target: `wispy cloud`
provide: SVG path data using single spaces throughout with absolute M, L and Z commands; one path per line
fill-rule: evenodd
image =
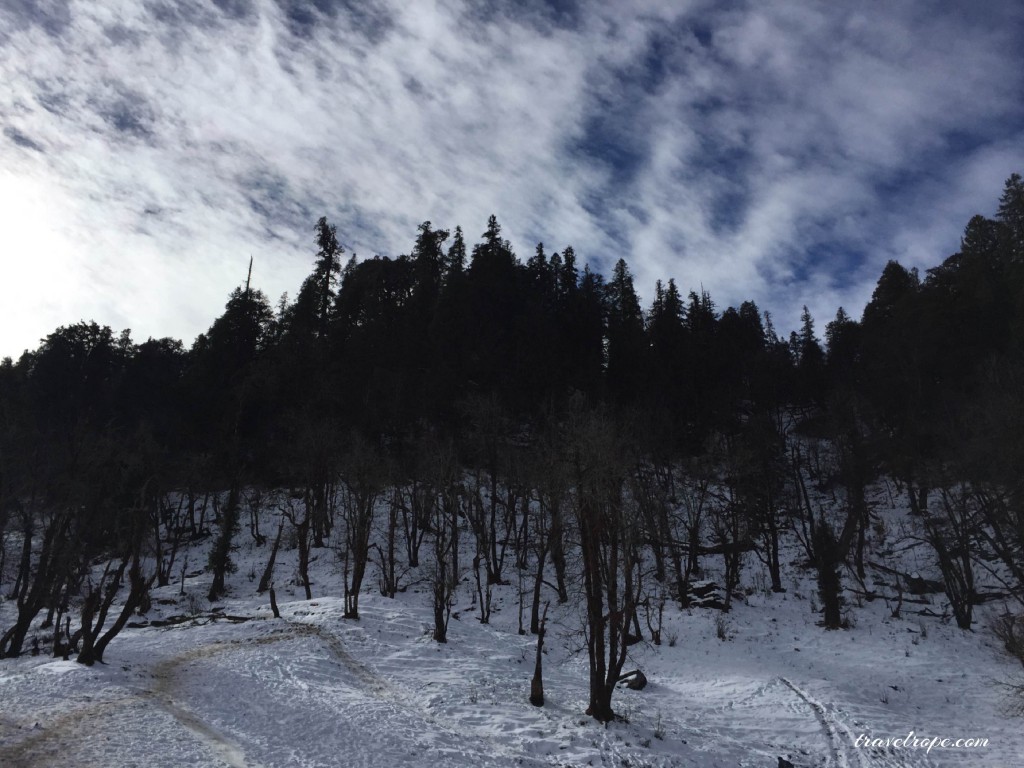
M 646 295 L 657 278 L 675 277 L 682 287 L 706 287 L 722 307 L 752 297 L 788 329 L 806 302 L 823 324 L 841 303 L 857 314 L 887 258 L 925 267 L 955 249 L 960 230 L 974 212 L 990 213 L 1005 175 L 1024 167 L 1021 90 L 1022 16 L 1015 3 L 989 3 L 972 15 L 955 3 L 874 9 L 870 16 L 822 3 L 493 3 L 485 8 L 452 0 L 350 3 L 285 1 L 7 2 L 0 16 L 0 204 L 4 219 L 0 279 L 13 298 L 0 304 L 0 354 L 17 354 L 58 325 L 85 317 L 147 335 L 193 336 L 211 323 L 254 255 L 256 280 L 271 296 L 296 289 L 312 264 L 312 223 L 324 213 L 336 224 L 347 248 L 362 255 L 408 251 L 420 220 L 479 233 L 493 211 L 521 253 L 542 239 L 551 250 L 569 243 L 603 270 L 620 255 L 628 258 Z

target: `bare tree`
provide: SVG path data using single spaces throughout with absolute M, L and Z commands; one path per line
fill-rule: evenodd
M 158 587 L 169 586 L 178 553 L 187 533 L 185 506 L 189 496 L 179 492 L 173 502 L 170 494 L 165 494 L 161 501 L 150 506 L 151 520 L 154 529 L 153 544 L 153 555 L 156 562 L 156 575 Z
M 682 511 L 682 528 L 685 534 L 686 561 L 681 575 L 677 573 L 677 589 L 680 605 L 687 608 L 690 604 L 690 583 L 695 578 L 700 578 L 702 573 L 700 560 L 711 497 L 711 484 L 713 475 L 709 461 L 696 459 L 684 474 L 679 486 L 679 495 Z
M 345 567 L 345 618 L 358 619 L 359 597 L 370 553 L 370 536 L 372 531 L 376 503 L 386 484 L 387 473 L 383 465 L 384 460 L 379 451 L 359 435 L 353 434 L 343 462 L 342 482 L 343 486 L 342 507 L 345 529 L 344 563 Z
M 300 584 L 304 589 L 306 601 L 312 599 L 311 586 L 308 571 L 310 543 L 309 539 L 312 515 L 312 510 L 315 504 L 312 494 L 307 490 L 302 496 L 302 512 L 300 516 L 294 495 L 288 499 L 282 513 L 292 524 L 295 529 L 298 549 L 298 572 Z
M 388 492 L 387 515 L 384 533 L 384 546 L 375 542 L 374 547 L 378 555 L 378 566 L 380 573 L 378 582 L 381 595 L 393 599 L 400 589 L 400 581 L 403 575 L 398 569 L 398 535 L 400 511 L 402 507 L 402 490 L 397 486 L 392 486 Z
M 577 413 L 572 416 L 567 447 L 572 480 L 574 508 L 579 535 L 586 613 L 585 629 L 590 675 L 588 714 L 600 722 L 613 720 L 612 697 L 627 656 L 630 624 L 640 599 L 638 518 L 635 507 L 624 492 L 628 460 L 620 429 L 608 415 L 601 413 Z
M 434 489 L 420 478 L 413 477 L 407 485 L 398 489 L 396 500 L 400 514 L 407 555 L 407 562 L 411 568 L 419 567 L 420 561 L 419 555 L 421 545 L 429 528 L 433 502 L 432 494 Z
M 453 443 L 448 441 L 433 446 L 430 473 L 430 483 L 435 490 L 432 496 L 430 523 L 433 534 L 433 566 L 431 575 L 434 621 L 433 639 L 439 643 L 447 643 L 447 631 L 455 592 L 458 582 L 458 565 L 457 556 L 459 537 L 459 516 L 462 490 L 458 478 L 459 472 L 457 456 Z
M 671 493 L 672 479 L 671 466 L 660 465 L 650 460 L 643 460 L 636 463 L 629 475 L 629 492 L 637 507 L 643 527 L 643 536 L 654 557 L 654 579 L 660 583 L 667 578 L 666 559 L 674 562 L 676 574 L 681 577 L 682 568 L 679 548 L 674 545 L 669 512 L 669 497 Z
M 45 520 L 37 519 L 37 511 L 33 505 L 25 505 L 21 507 L 22 545 L 16 580 L 11 595 L 17 605 L 17 615 L 15 621 L 0 637 L 0 658 L 19 656 L 22 651 L 24 642 L 32 622 L 52 596 L 56 587 L 67 584 L 69 573 L 68 568 L 73 566 L 74 559 L 70 534 L 72 519 L 71 510 L 55 510 L 46 515 Z M 33 558 L 36 526 L 43 521 L 42 539 L 38 551 Z
M 240 514 L 240 502 L 241 490 L 239 485 L 236 481 L 230 488 L 227 500 L 220 513 L 220 529 L 216 540 L 209 557 L 209 564 L 213 572 L 213 577 L 208 595 L 209 601 L 213 602 L 220 598 L 226 590 L 225 579 L 227 573 L 233 571 L 235 567 L 231 559 L 232 541 L 238 526 Z M 215 508 L 219 505 L 215 497 Z
M 964 488 L 965 492 L 969 491 L 972 503 L 977 511 L 978 521 L 975 531 L 979 547 L 983 547 L 986 553 L 981 561 L 994 560 L 1006 568 L 1007 578 L 997 577 L 1018 602 L 1024 605 L 1024 506 L 1021 502 L 1024 497 L 1024 482 L 1001 484 L 981 481 L 972 483 Z
M 710 522 L 715 551 L 721 555 L 723 560 L 723 571 L 724 611 L 730 611 L 734 592 L 739 587 L 744 552 L 752 548 L 750 536 L 750 514 L 743 497 L 736 442 L 732 436 L 721 436 L 718 447 L 723 473 L 719 491 L 713 494 L 713 502 L 710 507 Z
M 923 515 L 924 537 L 935 553 L 946 593 L 958 627 L 965 630 L 971 630 L 973 618 L 973 606 L 978 601 L 975 588 L 974 563 L 976 552 L 975 538 L 979 525 L 978 515 L 971 494 L 961 487 L 945 488 L 939 488 L 940 505 L 937 511 Z
M 128 549 L 122 554 L 116 567 L 111 570 L 114 560 L 109 561 L 99 584 L 90 587 L 82 612 L 81 625 L 82 647 L 75 661 L 88 665 L 103 661 L 104 652 L 109 644 L 124 627 L 134 611 L 147 599 L 148 591 L 155 577 L 155 573 L 148 576 L 144 574 L 141 561 L 141 540 L 128 544 Z M 111 626 L 103 632 L 110 609 L 121 587 L 126 567 L 128 567 L 128 591 L 121 609 Z
M 267 564 L 262 575 L 257 591 L 261 594 L 271 588 L 273 581 L 273 573 L 282 538 L 284 526 L 284 520 L 280 519 L 279 525 Z
M 250 534 L 256 546 L 262 547 L 266 540 L 266 536 L 260 532 L 260 514 L 264 505 L 265 497 L 264 491 L 260 488 L 256 487 L 249 490 L 245 495 L 246 508 L 249 513 L 249 528 Z
M 533 517 L 530 539 L 532 546 L 535 566 L 530 617 L 530 632 L 537 635 L 540 630 L 542 591 L 545 583 L 557 593 L 559 602 L 568 602 L 568 592 L 566 584 L 566 562 L 564 550 L 564 520 L 569 505 L 568 496 L 568 467 L 562 452 L 547 439 L 541 441 L 534 449 L 534 460 L 529 467 L 530 481 L 535 489 L 535 504 L 526 505 L 525 513 Z M 549 556 L 554 566 L 555 585 L 545 581 L 546 566 Z
M 503 584 L 503 569 L 510 533 L 514 529 L 518 495 L 511 483 L 505 483 L 506 499 L 502 504 L 502 470 L 508 462 L 507 434 L 510 429 L 504 411 L 494 396 L 490 398 L 473 398 L 464 405 L 471 425 L 467 442 L 472 463 L 468 503 L 466 510 L 468 519 L 477 542 L 478 556 L 486 567 L 488 585 Z
M 773 593 L 785 592 L 781 582 L 781 568 L 779 558 L 779 535 L 786 495 L 785 439 L 779 427 L 779 422 L 765 413 L 753 413 L 733 441 L 729 455 L 729 472 L 736 503 L 747 520 L 751 538 L 757 545 L 754 550 L 768 571 Z

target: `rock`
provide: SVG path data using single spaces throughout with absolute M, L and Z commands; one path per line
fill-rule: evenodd
M 626 683 L 628 689 L 635 690 L 643 690 L 646 686 L 648 681 L 646 677 L 639 669 L 634 676 Z
M 617 683 L 625 682 L 627 688 L 634 690 L 642 690 L 646 687 L 648 680 L 641 670 L 634 670 L 619 677 Z
M 906 582 L 907 590 L 910 594 L 917 595 L 936 594 L 944 591 L 944 586 L 942 582 L 923 578 L 916 574 L 907 578 Z
M 689 594 L 690 602 L 692 606 L 697 607 L 719 609 L 724 608 L 725 602 L 724 592 L 720 586 L 713 582 L 709 581 L 697 582 L 690 585 Z

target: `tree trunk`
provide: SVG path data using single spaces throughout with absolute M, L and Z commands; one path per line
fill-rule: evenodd
M 276 594 L 273 585 L 270 585 L 269 590 L 270 603 L 274 618 L 281 618 L 281 617 L 276 599 Z
M 258 593 L 261 594 L 269 589 L 272 581 L 274 568 L 282 537 L 284 524 L 283 519 L 279 524 L 279 529 L 276 536 L 269 559 L 261 578 L 258 588 Z
M 817 524 L 814 546 L 818 575 L 819 595 L 823 604 L 823 626 L 827 629 L 838 629 L 843 627 L 842 611 L 841 580 L 838 568 L 842 561 L 839 545 L 836 541 L 830 525 L 824 519 Z
M 546 619 L 549 603 L 546 603 L 537 633 L 537 638 L 534 675 L 531 681 L 531 691 L 529 700 L 532 705 L 539 707 L 544 705 L 544 695 L 542 671 L 542 654 L 546 625 Z
M 130 592 L 118 617 L 108 631 L 95 644 L 95 660 L 102 663 L 105 650 L 109 644 L 121 631 L 134 611 L 141 605 L 155 577 L 145 578 L 141 570 L 139 553 L 136 551 L 129 574 L 130 586 Z
M 232 541 L 239 514 L 240 487 L 236 481 L 230 489 L 227 503 L 221 518 L 221 530 L 210 556 L 210 564 L 213 570 L 213 578 L 208 596 L 210 603 L 217 600 L 226 592 L 225 581 L 226 573 L 232 569 L 230 554 Z

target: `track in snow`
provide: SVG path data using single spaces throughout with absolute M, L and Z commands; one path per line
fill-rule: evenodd
M 439 730 L 464 742 L 486 742 L 490 755 L 502 757 L 520 764 L 546 765 L 548 763 L 509 749 L 505 744 L 480 734 L 467 731 L 456 723 L 439 718 L 423 707 L 414 707 L 409 704 L 408 698 L 377 673 L 351 655 L 337 636 L 320 626 L 304 622 L 288 621 L 289 626 L 301 633 L 315 636 L 327 646 L 332 656 L 357 678 L 374 697 L 406 713 L 415 720 L 425 721 Z
M 830 762 L 826 764 L 838 768 L 852 768 L 853 764 L 863 768 L 870 768 L 864 761 L 861 754 L 855 748 L 847 730 L 842 728 L 848 738 L 844 739 L 839 732 L 840 728 L 834 719 L 828 713 L 825 707 L 784 676 L 778 679 L 810 708 L 826 736 L 829 746 Z M 851 762 L 850 755 L 856 755 L 855 760 Z
M 54 765 L 56 755 L 65 755 L 97 738 L 98 724 L 102 718 L 127 719 L 131 723 L 132 712 L 136 712 L 140 699 L 150 703 L 171 717 L 190 732 L 222 762 L 231 768 L 262 768 L 260 763 L 247 759 L 241 747 L 173 699 L 173 691 L 176 670 L 185 664 L 239 647 L 272 643 L 295 637 L 297 633 L 285 632 L 246 641 L 222 641 L 187 651 L 157 664 L 152 673 L 157 683 L 151 688 L 139 689 L 128 688 L 129 694 L 91 704 L 62 713 L 24 739 L 6 748 L 0 748 L 0 764 L 30 768 Z

